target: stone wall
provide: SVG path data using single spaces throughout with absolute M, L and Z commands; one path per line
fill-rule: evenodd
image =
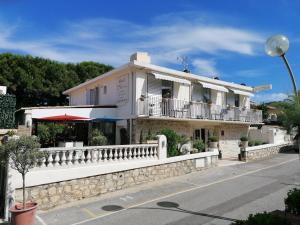
M 244 161 L 252 161 L 256 160 L 269 158 L 279 153 L 279 152 L 283 152 L 292 148 L 294 146 L 289 143 L 286 143 L 282 144 L 269 144 L 258 146 L 246 148 L 246 152 L 243 154 L 245 154 L 243 158 Z
M 123 189 L 137 185 L 149 182 L 182 175 L 201 170 L 217 165 L 217 156 L 212 156 L 208 158 L 191 159 L 182 161 L 159 165 L 152 166 L 130 170 L 119 172 L 95 176 L 59 182 L 35 186 L 26 188 L 26 196 L 27 200 L 31 200 L 37 202 L 39 205 L 39 209 L 47 209 L 70 202 L 93 196 L 98 196 L 110 192 Z M 15 197 L 16 201 L 20 201 L 22 198 L 22 190 L 17 188 Z

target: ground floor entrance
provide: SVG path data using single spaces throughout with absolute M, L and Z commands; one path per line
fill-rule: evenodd
M 168 128 L 173 130 L 179 134 L 188 137 L 191 141 L 196 140 L 202 140 L 205 144 L 207 150 L 208 146 L 208 138 L 211 136 L 217 136 L 219 140 L 219 149 L 222 153 L 223 158 L 228 159 L 233 158 L 237 159 L 240 152 L 240 148 L 239 146 L 241 137 L 247 135 L 249 130 L 249 124 L 225 123 L 213 121 L 214 122 L 200 120 L 198 121 L 162 120 L 164 119 L 138 119 L 133 121 L 133 137 L 134 143 L 139 143 L 141 134 L 144 134 L 149 132 L 156 133 L 165 128 Z

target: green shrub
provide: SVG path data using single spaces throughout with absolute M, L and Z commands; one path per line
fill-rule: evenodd
M 167 140 L 167 153 L 168 157 L 171 157 L 180 155 L 180 152 L 178 148 L 178 145 L 181 137 L 174 131 L 170 129 L 164 129 L 159 132 L 159 133 L 166 136 Z
M 203 152 L 205 149 L 205 145 L 202 140 L 198 139 L 194 141 L 193 144 L 193 148 L 197 149 L 199 153 L 200 152 Z
M 242 141 L 248 141 L 248 137 L 247 136 L 243 136 L 239 139 Z
M 255 142 L 254 140 L 249 140 L 248 145 L 249 147 L 254 146 Z
M 151 140 L 157 140 L 156 134 L 155 134 L 152 132 L 151 131 L 149 128 L 148 133 L 146 137 L 146 141 Z
M 58 135 L 60 135 L 64 132 L 65 126 L 64 124 L 52 123 L 39 123 L 37 126 L 37 135 L 40 141 L 42 146 L 45 146 L 50 145 L 55 146 L 56 140 Z
M 220 139 L 216 136 L 210 136 L 208 139 L 209 142 L 218 142 L 219 140 Z
M 107 145 L 108 141 L 107 139 L 100 130 L 96 129 L 94 130 L 93 131 L 91 137 L 90 144 L 93 146 L 98 146 Z
M 279 217 L 279 216 L 264 212 L 265 213 L 259 213 L 255 215 L 250 214 L 247 220 L 239 221 L 233 223 L 230 225 L 291 225 L 291 223 L 287 221 L 287 219 Z
M 262 145 L 263 142 L 259 140 L 255 140 L 254 145 L 257 146 Z
M 287 197 L 284 201 L 285 201 L 286 209 L 287 211 L 293 214 L 300 215 L 300 189 L 298 189 L 294 188 L 288 192 Z

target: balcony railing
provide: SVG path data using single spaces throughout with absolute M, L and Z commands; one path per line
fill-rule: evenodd
M 169 117 L 178 118 L 200 119 L 211 120 L 238 121 L 245 122 L 258 123 L 262 123 L 262 111 L 258 110 L 248 109 L 236 107 L 225 107 L 207 103 L 188 101 L 176 99 L 169 99 L 158 97 L 151 97 L 149 98 L 139 99 L 137 102 L 137 112 L 139 116 Z

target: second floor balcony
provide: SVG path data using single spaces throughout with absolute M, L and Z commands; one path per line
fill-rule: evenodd
M 161 117 L 192 119 L 212 120 L 229 121 L 236 121 L 252 123 L 262 123 L 262 110 L 249 109 L 238 107 L 226 106 L 222 106 L 200 102 L 188 101 L 170 98 L 151 97 L 149 98 L 139 99 L 137 102 L 137 112 L 138 116 Z

